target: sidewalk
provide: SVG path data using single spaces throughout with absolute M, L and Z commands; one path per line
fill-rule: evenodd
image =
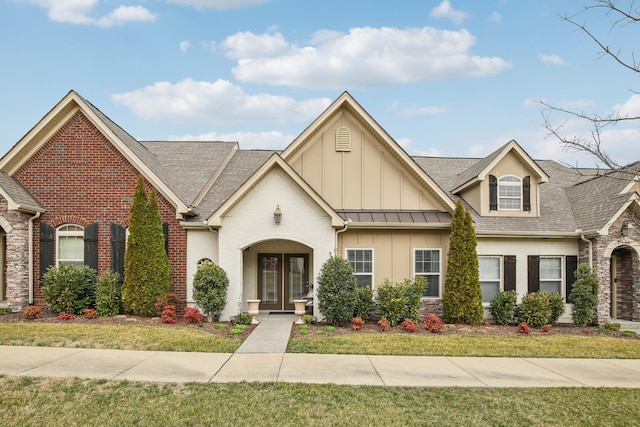
M 222 383 L 246 381 L 390 386 L 431 387 L 605 387 L 640 388 L 640 359 L 580 359 L 443 357 L 297 354 L 285 353 L 294 317 L 260 315 L 261 323 L 235 353 L 198 353 L 10 346 L 0 346 L 0 375 L 51 377 L 70 377 L 159 382 L 206 382 Z

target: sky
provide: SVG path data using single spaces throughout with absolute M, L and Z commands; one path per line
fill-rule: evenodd
M 483 157 L 514 138 L 534 159 L 551 159 L 575 166 L 593 167 L 595 158 L 564 149 L 544 126 L 546 112 L 540 100 L 556 107 L 605 117 L 614 113 L 640 117 L 640 88 L 637 75 L 614 62 L 583 32 L 560 17 L 574 15 L 610 47 L 630 59 L 639 37 L 638 27 L 614 25 L 602 9 L 583 10 L 593 0 L 395 0 L 0 0 L 0 153 L 5 153 L 71 90 L 75 90 L 133 136 L 141 140 L 236 140 L 245 149 L 283 149 L 345 90 L 411 155 L 454 157 Z M 605 151 L 622 164 L 640 159 L 640 120 L 604 129 L 602 136 Z M 568 136 L 590 135 L 588 124 L 556 112 L 546 116 Z

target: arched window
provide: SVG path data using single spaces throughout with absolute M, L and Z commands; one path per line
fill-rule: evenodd
M 72 224 L 68 224 L 60 227 L 56 230 L 57 242 L 57 265 L 76 265 L 80 266 L 84 265 L 84 229 L 80 226 Z
M 522 182 L 520 178 L 511 175 L 507 175 L 498 179 L 498 210 L 521 210 L 522 206 Z

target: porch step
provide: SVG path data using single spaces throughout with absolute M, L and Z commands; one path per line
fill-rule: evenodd
M 639 334 L 640 334 L 640 322 L 636 322 L 632 321 L 617 319 L 611 319 L 610 322 L 613 323 L 620 323 L 621 327 L 620 329 L 621 331 L 625 331 L 626 330 L 635 332 Z
M 276 316 L 270 316 L 266 314 L 257 315 L 257 320 L 261 322 L 252 332 L 235 353 L 285 353 L 290 335 L 292 326 L 297 317 L 292 314 L 284 314 Z

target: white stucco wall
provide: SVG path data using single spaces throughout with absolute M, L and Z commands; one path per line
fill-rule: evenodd
M 282 239 L 301 243 L 312 249 L 312 281 L 318 276 L 320 267 L 335 249 L 335 232 L 331 225 L 331 219 L 290 177 L 279 168 L 275 168 L 244 196 L 242 200 L 225 215 L 218 235 L 219 245 L 219 263 L 226 271 L 230 281 L 227 296 L 227 305 L 221 318 L 226 319 L 242 310 L 246 310 L 245 300 L 256 295 L 252 288 L 245 294 L 244 284 L 243 253 L 244 249 L 258 243 L 273 239 Z M 282 212 L 282 222 L 275 225 L 273 212 L 278 205 Z M 254 278 L 247 278 L 247 282 L 255 283 Z
M 578 256 L 579 245 L 577 239 L 508 239 L 486 238 L 477 238 L 477 250 L 478 256 L 503 255 L 516 255 L 516 281 L 518 297 L 519 302 L 523 295 L 528 294 L 528 269 L 527 258 L 529 255 L 546 256 Z M 565 304 L 565 312 L 559 321 L 564 322 L 571 322 L 571 304 Z M 491 318 L 487 309 L 485 309 L 485 318 Z M 563 297 L 564 295 L 564 276 L 563 278 Z
M 187 304 L 190 306 L 195 306 L 195 302 L 193 299 L 193 279 L 197 269 L 197 264 L 200 259 L 206 258 L 210 259 L 214 262 L 218 263 L 218 233 L 216 230 L 212 231 L 206 230 L 197 230 L 189 229 L 187 232 Z

